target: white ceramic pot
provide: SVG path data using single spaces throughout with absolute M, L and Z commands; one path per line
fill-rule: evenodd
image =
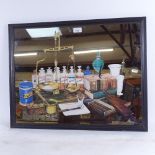
M 116 77 L 120 75 L 120 73 L 121 65 L 119 64 L 112 64 L 108 65 L 108 66 L 110 70 L 110 73 L 111 75 Z

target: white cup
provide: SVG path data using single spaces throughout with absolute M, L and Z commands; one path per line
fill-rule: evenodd
M 108 66 L 110 70 L 110 73 L 111 75 L 116 77 L 120 75 L 120 73 L 121 65 L 119 64 L 112 64 L 108 65 Z

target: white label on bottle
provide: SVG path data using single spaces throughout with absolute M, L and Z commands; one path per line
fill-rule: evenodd
M 39 76 L 39 83 L 45 83 L 45 76 Z
M 80 76 L 76 78 L 77 85 L 78 84 L 83 84 L 84 82 L 83 77 L 80 77 Z
M 68 83 L 68 78 L 66 77 L 62 77 L 61 79 L 61 83 Z
M 75 77 L 69 77 L 68 79 L 68 83 L 76 84 L 75 83 Z
M 46 75 L 46 82 L 51 82 L 52 80 L 52 75 Z

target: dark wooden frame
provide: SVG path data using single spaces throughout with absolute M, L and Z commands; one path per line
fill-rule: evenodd
M 29 128 L 50 129 L 66 129 L 87 130 L 102 130 L 119 131 L 123 130 L 128 131 L 148 131 L 147 100 L 147 67 L 146 36 L 146 17 L 129 17 L 127 18 L 104 19 L 86 20 L 70 21 L 52 22 L 36 23 L 16 24 L 10 24 L 8 25 L 9 31 L 9 62 L 10 70 L 9 68 L 10 74 L 10 127 L 13 128 Z M 140 39 L 142 43 L 141 52 L 141 60 L 142 80 L 142 102 L 143 123 L 140 125 L 129 126 L 123 125 L 101 125 L 103 126 L 97 125 L 82 125 L 76 124 L 78 125 L 72 124 L 51 124 L 53 125 L 48 124 L 44 124 L 24 123 L 20 124 L 16 123 L 16 115 L 15 94 L 15 75 L 14 54 L 14 37 L 15 39 L 14 33 L 14 29 L 17 28 L 26 28 L 55 26 L 59 26 L 78 25 L 83 24 L 102 23 L 108 23 L 123 22 L 121 23 L 128 22 L 140 22 L 141 24 L 141 28 L 140 33 L 141 31 L 141 37 Z

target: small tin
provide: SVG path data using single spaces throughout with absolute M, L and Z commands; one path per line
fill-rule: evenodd
M 46 112 L 49 114 L 55 114 L 57 109 L 56 106 L 56 104 L 50 104 L 52 105 L 48 105 L 46 108 Z
M 32 90 L 33 86 L 32 82 L 26 81 L 22 81 L 24 82 L 20 82 L 19 85 L 19 96 L 20 100 L 19 103 L 24 106 L 30 105 L 33 104 L 33 91 Z

